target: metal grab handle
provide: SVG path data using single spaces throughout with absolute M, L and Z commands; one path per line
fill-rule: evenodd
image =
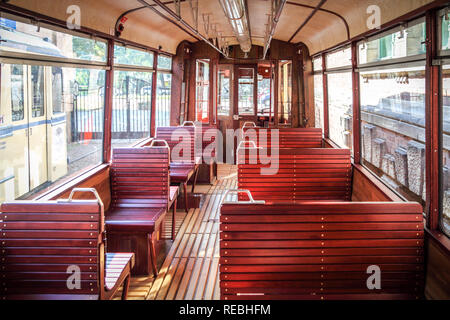
M 240 142 L 237 149 L 241 149 L 241 148 L 245 147 L 246 144 L 250 144 L 252 145 L 251 148 L 254 149 L 262 149 L 262 147 L 258 147 L 255 142 L 256 141 L 241 141 Z
M 73 188 L 71 192 L 68 199 L 58 199 L 57 202 L 71 202 L 73 201 L 73 197 L 76 192 L 88 192 L 93 194 L 101 206 L 103 207 L 103 203 L 96 189 L 94 188 Z
M 234 202 L 226 202 L 225 200 L 228 195 L 232 192 L 241 193 L 246 193 L 249 199 L 249 201 L 239 201 L 238 199 L 237 203 L 244 203 L 261 204 L 265 204 L 265 201 L 263 200 L 254 200 L 254 199 L 250 191 L 246 189 L 230 189 L 226 191 L 224 195 L 224 202 L 222 203 L 236 203 Z
M 192 124 L 190 125 L 194 127 L 196 126 L 194 122 L 192 121 L 184 121 L 182 125 L 181 126 L 181 127 L 185 127 L 187 123 L 188 124 Z
M 256 128 L 257 127 L 255 123 L 253 122 L 244 122 L 244 124 L 242 128 L 248 128 L 251 126 L 246 126 L 248 125 L 252 125 L 251 127 Z
M 166 140 L 161 140 L 155 139 L 153 140 L 152 140 L 149 146 L 150 147 L 154 147 L 154 144 L 157 143 L 161 143 L 165 145 L 164 147 L 169 148 L 170 150 L 170 148 Z

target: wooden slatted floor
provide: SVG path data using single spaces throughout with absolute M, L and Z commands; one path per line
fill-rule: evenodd
M 192 209 L 187 214 L 182 210 L 177 211 L 176 224 L 177 235 L 159 271 L 157 278 L 149 277 L 135 277 L 131 279 L 128 299 L 138 300 L 147 299 L 168 300 L 175 299 L 198 300 L 212 300 L 220 298 L 219 277 L 219 224 L 220 204 L 227 189 L 237 188 L 237 167 L 230 165 L 218 165 L 218 178 L 214 186 L 196 186 L 195 193 L 205 193 L 205 198 L 200 208 Z M 168 213 L 165 226 L 165 235 L 169 236 L 171 228 L 171 213 Z M 121 297 L 119 292 L 116 299 Z
M 208 300 L 220 298 L 218 269 L 219 265 L 219 209 L 223 194 L 227 189 L 235 188 L 237 184 L 236 177 L 236 167 L 223 165 L 218 167 L 218 180 L 209 190 L 202 206 L 189 212 L 182 224 L 175 240 L 149 292 L 147 299 L 167 299 Z

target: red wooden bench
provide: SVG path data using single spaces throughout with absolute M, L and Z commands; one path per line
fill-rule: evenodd
M 156 263 L 156 251 L 155 244 L 160 238 L 162 225 L 167 211 L 176 200 L 177 188 L 169 188 L 169 148 L 164 147 L 120 148 L 114 148 L 112 153 L 111 174 L 111 204 L 109 209 L 106 213 L 106 227 L 110 238 L 109 245 L 116 250 L 128 249 L 136 253 L 136 264 L 133 274 L 157 274 Z M 174 224 L 176 204 L 174 206 L 172 225 L 172 237 L 174 237 Z
M 270 201 L 288 201 L 292 202 L 308 200 L 332 200 L 347 201 L 351 200 L 352 175 L 351 154 L 349 149 L 331 149 L 285 148 L 279 149 L 278 172 L 273 175 L 263 175 L 260 168 L 271 167 L 267 164 L 262 164 L 262 158 L 257 154 L 263 151 L 271 151 L 250 147 L 240 147 L 238 149 L 238 185 L 240 189 L 247 189 L 251 191 L 255 199 Z M 245 195 L 240 194 L 240 199 L 243 200 Z
M 275 129 L 252 127 L 245 126 L 247 127 L 243 127 L 243 141 L 255 141 L 258 147 L 270 148 L 272 145 L 272 134 L 278 134 L 277 144 L 272 147 L 285 148 L 322 148 L 323 144 L 322 129 L 318 128 L 291 128 Z
M 200 160 L 195 149 L 195 126 L 187 126 L 184 124 L 183 126 L 175 127 L 158 127 L 156 131 L 156 140 L 165 140 L 169 146 L 171 154 L 170 167 L 170 183 L 178 184 L 183 186 L 186 213 L 190 207 L 188 206 L 187 185 L 190 179 L 194 177 L 192 188 L 192 193 L 194 190 L 198 173 L 198 169 Z M 189 150 L 189 154 L 185 155 L 183 150 Z
M 0 296 L 5 299 L 111 299 L 123 283 L 122 299 L 126 299 L 130 277 L 130 271 L 134 263 L 134 253 L 105 253 L 105 234 L 103 205 L 95 189 L 74 189 L 68 200 L 40 202 L 32 201 L 15 201 L 2 204 L 0 218 L 1 222 L 0 235 L 1 246 L 0 277 Z M 94 193 L 98 200 L 72 200 L 73 193 L 78 191 L 83 192 L 89 191 Z M 67 282 L 73 271 L 79 269 L 80 287 L 69 287 Z
M 301 202 L 294 204 L 261 204 L 249 202 L 245 203 L 224 203 L 221 208 L 220 243 L 220 282 L 221 298 L 230 300 L 275 299 L 410 299 L 421 298 L 424 284 L 424 262 L 423 243 L 424 234 L 422 208 L 418 203 L 336 202 Z M 381 289 L 369 290 L 367 284 L 369 266 L 379 266 L 381 273 Z

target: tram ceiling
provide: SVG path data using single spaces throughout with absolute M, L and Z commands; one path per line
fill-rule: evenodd
M 105 0 L 79 0 L 77 4 L 81 9 L 82 17 L 81 22 L 83 27 L 112 35 L 123 19 L 124 29 L 119 38 L 154 48 L 161 46 L 163 51 L 174 53 L 179 43 L 185 40 L 192 41 L 206 40 L 222 52 L 228 46 L 240 44 L 232 27 L 221 5 L 221 1 L 233 1 L 230 0 Z M 233 0 L 246 2 L 248 16 L 248 27 L 252 45 L 264 47 L 269 37 L 271 38 L 296 44 L 304 43 L 312 54 L 325 50 L 369 31 L 367 25 L 367 8 L 373 4 L 380 8 L 382 25 L 423 7 L 432 4 L 435 0 L 398 0 L 393 11 L 391 0 L 274 0 L 285 5 L 280 11 L 273 10 L 272 0 Z M 10 0 L 8 4 L 64 21 L 67 19 L 67 8 L 73 4 L 73 0 L 65 0 L 46 2 L 35 0 Z M 277 29 L 270 30 L 270 14 L 280 17 L 272 20 Z

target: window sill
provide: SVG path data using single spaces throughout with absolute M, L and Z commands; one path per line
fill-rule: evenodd
M 425 228 L 425 232 L 432 238 L 447 255 L 450 255 L 450 238 L 448 238 L 445 234 L 438 230 L 431 230 L 426 227 Z
M 109 168 L 109 163 L 103 163 L 91 168 L 84 172 L 81 172 L 79 175 L 68 181 L 63 182 L 61 185 L 56 186 L 44 193 L 39 195 L 35 198 L 32 198 L 32 200 L 48 201 L 49 200 L 55 199 L 59 196 L 65 193 L 69 190 L 74 188 L 78 185 L 82 183 L 90 178 L 95 175 Z

